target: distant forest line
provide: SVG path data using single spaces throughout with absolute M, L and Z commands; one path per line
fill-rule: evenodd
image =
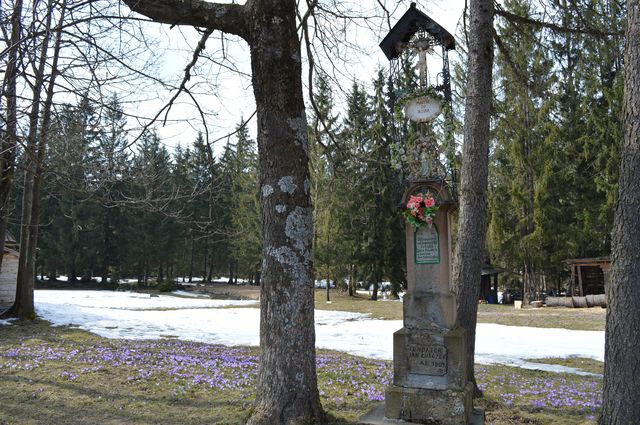
M 78 95 L 77 103 L 54 107 L 43 170 L 36 269 L 38 275 L 104 279 L 135 278 L 160 282 L 196 276 L 208 281 L 220 276 L 258 281 L 261 265 L 261 208 L 257 150 L 243 121 L 217 157 L 202 135 L 170 151 L 151 127 L 135 142 L 127 130 L 127 119 L 117 95 L 97 102 Z M 585 19 L 596 27 L 609 28 L 612 35 L 596 37 L 586 32 L 554 32 L 547 28 L 496 19 L 497 43 L 494 77 L 494 101 L 488 199 L 489 213 L 486 258 L 507 272 L 500 275 L 502 285 L 535 293 L 563 287 L 569 276 L 565 259 L 609 255 L 618 176 L 623 84 L 623 44 L 620 35 L 627 11 L 600 2 L 581 17 L 555 3 L 546 13 L 555 14 L 568 27 L 577 27 Z M 415 89 L 418 78 L 410 62 L 403 63 L 392 94 L 388 88 L 386 71 L 378 70 L 367 84 L 354 81 L 341 108 L 336 106 L 331 80 L 321 73 L 315 80 L 314 97 L 316 108 L 307 108 L 315 230 L 314 242 L 316 278 L 333 280 L 353 291 L 356 281 L 376 285 L 388 280 L 396 293 L 405 283 L 404 225 L 397 208 L 406 180 L 406 156 L 417 129 L 400 118 L 393 102 Z M 19 148 L 10 204 L 9 231 L 19 238 L 27 154 Z M 453 75 L 456 142 L 460 144 L 465 70 L 455 63 Z M 521 16 L 532 15 L 532 4 L 525 0 L 507 0 L 501 8 Z M 433 129 L 443 138 L 442 122 Z M 455 155 L 450 164 L 458 168 L 460 157 Z

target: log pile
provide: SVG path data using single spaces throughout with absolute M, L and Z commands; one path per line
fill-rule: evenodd
M 561 307 L 576 308 L 599 307 L 606 307 L 606 294 L 597 294 L 595 295 L 589 295 L 581 297 L 577 296 L 571 297 L 547 297 L 545 301 L 546 307 Z

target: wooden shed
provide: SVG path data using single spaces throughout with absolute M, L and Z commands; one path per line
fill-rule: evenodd
M 492 266 L 488 260 L 487 260 L 482 268 L 481 275 L 481 279 L 480 300 L 490 304 L 498 304 L 498 274 L 504 271 L 503 270 Z
M 0 310 L 6 309 L 12 305 L 15 299 L 19 255 L 18 252 L 11 248 L 5 247 L 3 255 L 2 264 L 0 274 Z
M 607 256 L 602 257 L 575 259 L 570 259 L 565 261 L 571 266 L 571 280 L 568 295 L 579 296 L 606 294 L 606 290 L 608 285 L 609 275 L 609 271 L 611 263 L 611 259 Z

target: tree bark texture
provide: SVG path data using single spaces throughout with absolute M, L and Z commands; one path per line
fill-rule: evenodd
M 464 138 L 460 190 L 460 209 L 457 240 L 453 269 L 453 281 L 457 291 L 457 324 L 464 328 L 468 336 L 466 354 L 468 380 L 475 383 L 473 368 L 474 364 L 475 334 L 482 265 L 485 248 L 487 207 L 488 153 L 492 96 L 493 34 L 493 24 L 494 8 L 492 0 L 471 0 L 470 5 L 470 28 L 468 66 L 464 129 Z
M 607 295 L 608 304 L 606 330 L 603 408 L 600 423 L 606 425 L 619 425 L 637 423 L 640 416 L 640 382 L 637 378 L 637 373 L 640 369 L 640 188 L 640 2 L 636 0 L 628 0 L 628 24 L 626 36 L 624 110 L 624 137 L 621 150 L 621 165 L 619 181 L 619 200 L 615 213 L 612 237 L 612 266 Z
M 243 5 L 221 5 L 198 1 L 163 0 L 159 1 L 123 0 L 130 8 L 160 22 L 172 24 L 189 24 L 236 34 L 248 41 L 251 54 L 252 80 L 257 109 L 257 137 L 259 156 L 263 236 L 263 251 L 261 281 L 261 316 L 260 335 L 261 359 L 256 398 L 249 425 L 286 425 L 324 423 L 325 419 L 321 406 L 317 386 L 315 355 L 313 267 L 313 226 L 308 163 L 307 126 L 302 93 L 300 44 L 296 28 L 296 0 L 252 0 Z

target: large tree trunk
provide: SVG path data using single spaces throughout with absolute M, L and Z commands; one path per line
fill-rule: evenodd
M 640 384 L 634 372 L 640 369 L 640 282 L 640 98 L 640 5 L 638 0 L 628 0 L 628 24 L 626 37 L 624 113 L 624 139 L 621 151 L 621 167 L 619 181 L 619 202 L 615 212 L 614 225 L 612 235 L 612 263 L 611 276 L 607 294 L 608 304 L 606 330 L 603 410 L 600 423 L 606 425 L 623 425 L 636 423 L 640 417 Z
M 485 248 L 487 204 L 488 154 L 490 121 L 492 100 L 493 28 L 494 5 L 492 0 L 471 0 L 470 5 L 470 28 L 464 134 L 464 139 L 460 191 L 460 210 L 457 241 L 453 269 L 453 281 L 457 288 L 457 323 L 466 330 L 468 338 L 465 357 L 467 362 L 468 380 L 475 383 L 474 372 L 475 332 L 477 320 L 477 307 L 480 287 L 481 271 Z
M 261 330 L 260 335 L 261 359 L 255 408 L 249 424 L 302 424 L 324 421 L 317 388 L 315 356 L 313 263 L 313 225 L 308 162 L 307 125 L 302 94 L 300 45 L 296 34 L 295 0 L 270 0 L 256 3 L 252 15 L 252 41 L 251 46 L 253 85 L 257 107 L 262 209 L 264 240 L 261 286 Z
M 252 425 L 288 425 L 325 422 L 317 388 L 315 349 L 312 239 L 313 227 L 308 164 L 307 125 L 302 94 L 300 45 L 296 27 L 296 0 L 252 0 L 243 5 L 210 3 L 197 0 L 124 0 L 132 9 L 163 23 L 191 25 L 234 33 L 247 41 L 251 50 L 252 79 L 257 109 L 263 231 L 263 251 L 261 283 L 261 362 L 253 413 L 248 423 Z

